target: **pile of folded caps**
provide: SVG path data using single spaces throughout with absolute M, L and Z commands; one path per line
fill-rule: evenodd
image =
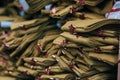
M 119 57 L 119 46 L 120 24 L 120 19 L 106 19 L 110 15 L 109 12 L 112 8 L 113 4 L 113 0 L 17 0 L 19 1 L 14 0 L 10 0 L 5 6 L 0 8 L 0 80 L 117 80 L 118 71 Z M 108 16 L 104 17 L 107 12 Z

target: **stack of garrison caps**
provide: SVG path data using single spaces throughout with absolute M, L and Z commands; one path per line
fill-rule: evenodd
M 113 5 L 113 0 L 106 1 L 108 0 L 19 0 L 18 2 L 23 4 L 19 5 L 15 0 L 13 3 L 9 3 L 4 9 L 4 11 L 0 13 L 0 21 L 12 21 L 12 24 L 10 25 L 10 29 L 0 29 L 0 79 L 3 80 L 116 80 L 117 76 L 117 66 L 119 62 L 118 59 L 119 44 L 120 20 L 114 19 L 107 19 L 104 17 L 105 13 L 109 12 Z M 24 11 L 24 15 L 20 15 L 19 11 Z M 27 7 L 23 6 L 27 4 Z M 5 13 L 8 12 L 8 14 Z

